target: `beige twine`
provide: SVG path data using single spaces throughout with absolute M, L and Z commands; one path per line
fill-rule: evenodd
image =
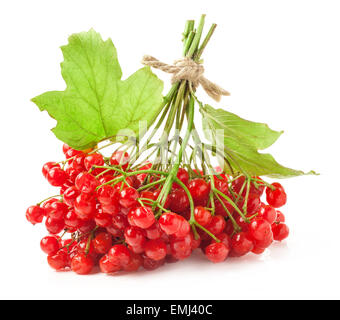
M 208 95 L 216 101 L 220 101 L 222 95 L 224 96 L 228 96 L 231 94 L 216 84 L 210 81 L 204 77 L 204 68 L 202 64 L 197 63 L 190 58 L 186 57 L 175 61 L 173 65 L 169 65 L 160 61 L 154 57 L 146 55 L 142 60 L 142 64 L 164 71 L 164 72 L 173 74 L 172 79 L 172 83 L 175 83 L 181 80 L 185 80 L 190 81 L 195 89 L 200 85 L 201 85 Z

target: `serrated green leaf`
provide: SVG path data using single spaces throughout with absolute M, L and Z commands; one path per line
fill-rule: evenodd
M 208 105 L 204 105 L 200 110 L 203 116 L 203 127 L 206 137 L 215 145 L 223 145 L 224 149 L 222 151 L 230 166 L 227 165 L 225 169 L 229 173 L 243 173 L 252 176 L 268 176 L 274 178 L 284 178 L 297 176 L 306 174 L 302 171 L 296 170 L 285 167 L 281 165 L 269 154 L 258 153 L 258 150 L 267 148 L 275 142 L 281 133 L 270 129 L 267 125 L 253 122 L 245 120 L 233 114 L 221 109 L 215 109 Z M 316 174 L 312 170 L 309 174 Z M 223 139 L 222 143 L 218 142 Z
M 110 39 L 103 41 L 100 35 L 93 30 L 70 36 L 68 45 L 61 47 L 64 59 L 61 65 L 62 74 L 67 86 L 66 91 L 55 91 L 47 92 L 32 99 L 41 110 L 46 110 L 57 122 L 57 126 L 52 130 L 59 139 L 76 149 L 85 149 L 93 146 L 102 140 L 116 135 L 122 130 L 132 131 L 138 136 L 138 121 L 144 121 L 149 127 L 158 115 L 161 104 L 163 84 L 152 72 L 148 66 L 139 70 L 124 81 L 121 80 L 122 72 L 117 57 L 116 49 Z

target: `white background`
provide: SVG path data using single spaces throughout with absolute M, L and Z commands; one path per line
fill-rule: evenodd
M 335 0 L 235 1 L 85 1 L 2 1 L 0 7 L 0 61 L 1 103 L 0 124 L 1 136 L 0 213 L 1 217 L 0 244 L 0 298 L 151 299 L 191 299 L 340 298 L 339 213 L 339 163 L 340 53 L 340 2 Z M 25 208 L 54 192 L 41 175 L 41 166 L 46 161 L 62 159 L 61 144 L 50 131 L 56 123 L 30 102 L 30 98 L 47 90 L 64 89 L 59 63 L 63 60 L 58 46 L 66 44 L 68 35 L 94 27 L 104 38 L 111 37 L 114 41 L 125 77 L 140 67 L 141 56 L 149 54 L 170 63 L 181 55 L 181 34 L 186 19 L 198 19 L 201 13 L 207 13 L 207 23 L 217 22 L 218 28 L 204 55 L 207 77 L 229 90 L 232 95 L 223 99 L 220 105 L 248 119 L 269 123 L 272 128 L 286 132 L 270 150 L 282 164 L 304 170 L 314 169 L 321 173 L 319 177 L 308 176 L 282 181 L 288 193 L 288 205 L 283 209 L 292 233 L 289 239 L 281 244 L 275 245 L 261 257 L 253 255 L 213 265 L 198 255 L 180 263 L 165 266 L 155 271 L 109 277 L 104 275 L 78 276 L 72 273 L 57 273 L 49 268 L 39 247 L 40 238 L 45 234 L 43 226 L 34 227 L 25 221 Z M 208 100 L 200 88 L 198 94 L 202 100 Z M 167 83 L 170 76 L 158 73 Z

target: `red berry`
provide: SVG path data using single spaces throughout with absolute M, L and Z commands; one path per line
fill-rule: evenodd
M 263 241 L 267 239 L 272 236 L 271 226 L 268 221 L 265 220 L 261 218 L 256 218 L 251 221 L 251 222 L 249 226 L 249 234 L 251 238 L 257 241 Z
M 262 248 L 255 245 L 253 249 L 250 251 L 253 252 L 253 253 L 258 255 L 263 253 L 266 249 L 267 248 Z
M 94 166 L 104 166 L 104 159 L 102 155 L 98 153 L 94 153 L 90 155 L 87 155 L 84 159 L 84 165 L 86 170 L 88 171 Z M 99 170 L 95 169 L 94 172 L 96 172 L 100 173 L 101 170 L 97 171 Z
M 200 203 L 208 198 L 210 191 L 210 185 L 204 180 L 199 178 L 197 179 L 191 180 L 188 184 L 188 188 L 193 199 L 195 203 Z
M 57 238 L 53 236 L 47 236 L 43 238 L 40 243 L 41 250 L 48 255 L 50 255 L 54 254 L 59 250 L 60 246 L 59 242 Z
M 162 231 L 160 228 L 158 221 L 156 221 L 153 225 L 146 229 L 145 228 L 146 236 L 146 237 L 151 240 L 157 239 L 161 237 L 163 232 Z
M 60 165 L 55 162 L 48 162 L 44 164 L 42 168 L 42 173 L 45 178 L 46 178 L 48 173 L 52 168 L 56 167 L 60 167 Z
M 172 237 L 170 241 L 170 246 L 171 252 L 174 257 L 179 260 L 182 260 L 189 257 L 191 255 L 192 249 L 192 235 L 189 233 L 188 235 L 182 238 L 180 238 Z
M 279 241 L 281 241 L 287 238 L 289 234 L 289 229 L 287 225 L 283 223 L 279 223 L 281 224 L 274 224 L 272 227 L 273 234 L 274 240 Z
M 48 216 L 51 218 L 57 220 L 62 220 L 68 211 L 68 207 L 65 203 L 58 201 L 54 201 L 56 202 L 51 203 L 50 207 L 49 205 Z
M 111 186 L 107 185 L 104 185 L 97 190 L 97 198 L 99 202 L 103 205 L 109 205 L 112 203 L 116 203 L 118 199 L 118 195 L 116 190 Z
M 56 186 L 60 187 L 68 180 L 68 176 L 66 172 L 59 167 L 54 167 L 49 170 L 47 175 L 46 177 L 48 181 L 52 186 Z
M 76 199 L 74 205 L 75 212 L 81 220 L 89 220 L 93 218 L 96 212 L 96 202 L 94 197 L 90 194 L 85 193 L 81 193 Z
M 224 261 L 227 257 L 229 253 L 229 250 L 224 243 L 220 242 L 221 243 L 213 243 L 207 246 L 205 250 L 205 254 L 207 258 L 211 261 L 215 263 L 218 263 Z
M 94 217 L 95 221 L 97 225 L 97 226 L 105 228 L 111 226 L 112 224 L 112 217 L 110 214 L 106 213 L 101 210 L 97 210 Z
M 67 253 L 65 251 L 59 250 L 57 253 L 50 255 L 47 257 L 48 264 L 51 265 L 49 266 L 56 270 L 61 270 L 65 269 L 68 265 L 68 261 L 69 262 Z
M 113 273 L 121 270 L 121 266 L 118 264 L 114 264 L 109 261 L 109 258 L 107 254 L 100 259 L 99 264 L 99 265 L 101 272 L 109 274 L 109 273 Z
M 144 247 L 146 241 L 145 236 L 143 230 L 137 227 L 129 226 L 131 227 L 127 227 L 124 232 L 124 236 L 126 243 L 133 247 Z
M 216 216 L 217 215 L 213 216 L 211 221 L 206 227 L 209 231 L 215 235 L 222 233 L 226 226 L 226 222 L 224 218 L 224 217 L 218 215 Z
M 232 244 L 231 256 L 236 257 L 240 257 L 248 253 L 252 250 L 254 246 L 253 242 L 246 233 L 242 232 L 236 234 L 232 237 L 231 246 Z
M 64 229 L 65 225 L 64 220 L 57 220 L 50 217 L 48 217 L 45 222 L 45 225 L 48 232 L 52 234 L 58 234 Z
M 112 236 L 108 233 L 104 232 L 101 232 L 96 235 L 96 237 L 91 241 L 93 242 L 94 250 L 99 254 L 103 254 L 107 253 L 112 246 Z
M 231 243 L 231 239 L 229 235 L 225 233 L 221 233 L 216 236 L 225 246 L 226 246 L 228 250 L 231 250 L 232 245 Z
M 34 225 L 38 223 L 41 223 L 46 213 L 44 209 L 41 207 L 36 205 L 34 206 L 30 206 L 26 211 L 26 219 Z
M 143 259 L 143 266 L 146 270 L 151 271 L 156 269 L 163 265 L 165 261 L 163 260 L 158 260 L 158 261 L 151 259 L 146 256 L 144 256 Z
M 136 226 L 141 228 L 144 229 L 148 228 L 154 224 L 155 220 L 154 214 L 151 208 L 149 207 L 138 207 L 136 208 L 131 210 L 128 215 L 128 218 L 131 219 Z
M 129 188 L 125 188 L 120 194 L 120 197 L 119 202 L 122 207 L 127 208 L 132 208 L 138 205 L 137 199 L 139 198 L 139 194 L 137 190 L 131 187 L 127 187 Z
M 287 198 L 287 196 L 284 189 L 281 184 L 277 183 L 273 183 L 272 186 L 272 187 L 276 188 L 273 191 L 271 188 L 267 187 L 266 192 L 266 199 L 269 205 L 270 205 L 275 208 L 277 208 L 281 207 L 286 204 Z
M 65 153 L 66 160 L 67 159 L 69 159 L 74 157 L 78 155 L 84 155 L 84 152 L 82 151 L 76 150 L 69 147 L 69 148 Z
M 75 185 L 78 190 L 83 193 L 90 193 L 94 192 L 99 185 L 99 181 L 92 175 L 86 172 L 82 172 L 76 177 L 75 181 Z
M 276 210 L 272 207 L 268 205 L 262 204 L 261 208 L 257 217 L 260 217 L 264 219 L 270 223 L 268 224 L 272 224 L 276 221 L 277 217 L 277 213 Z
M 113 226 L 119 230 L 124 231 L 124 229 L 128 227 L 129 225 L 128 221 L 126 216 L 122 214 L 118 214 L 112 217 L 112 222 Z
M 205 226 L 211 223 L 212 219 L 212 215 L 211 215 L 210 211 L 209 211 L 202 207 L 199 206 L 195 208 L 194 213 L 196 222 L 203 226 Z
M 280 211 L 277 210 L 276 212 L 277 214 L 276 220 L 275 222 L 279 223 L 283 223 L 285 222 L 285 218 L 284 214 Z
M 113 153 L 110 159 L 110 164 L 114 166 L 121 166 L 122 168 L 122 169 L 126 170 L 129 164 L 129 162 L 130 158 L 128 153 L 123 151 L 117 151 Z
M 65 143 L 64 143 L 62 147 L 62 150 L 65 155 L 66 153 L 71 147 Z
M 129 263 L 125 266 L 124 265 L 124 270 L 130 272 L 134 272 L 138 270 L 142 265 L 143 263 L 143 259 L 141 256 L 141 255 L 135 253 L 131 253 L 131 258 Z
M 160 239 L 156 239 L 154 240 L 150 240 L 146 243 L 145 248 L 145 253 L 148 258 L 155 260 L 161 260 L 165 258 L 166 254 L 166 245 L 164 241 Z
M 110 249 L 108 253 L 109 261 L 114 264 L 119 265 L 122 267 L 127 266 L 131 259 L 131 254 L 129 250 L 126 246 L 120 244 L 116 244 L 118 245 L 115 245 Z
M 94 264 L 94 263 L 90 256 L 88 256 L 84 254 L 78 253 L 73 258 L 71 262 L 71 270 L 80 275 L 82 275 L 89 274 L 93 268 Z
M 176 189 L 170 193 L 169 198 L 169 203 L 170 209 L 175 212 L 180 213 L 184 212 L 188 209 L 190 205 L 188 197 L 186 193 L 183 189 Z
M 159 219 L 159 223 L 160 227 L 167 235 L 171 235 L 176 233 L 179 229 L 181 226 L 182 220 L 181 220 L 179 215 L 176 214 L 171 212 L 169 212 L 162 214 L 162 215 Z
M 179 168 L 177 174 L 177 178 L 185 185 L 187 185 L 189 181 L 189 175 L 187 171 L 183 168 Z M 178 189 L 182 188 L 181 186 L 176 183 L 173 183 L 172 188 L 174 189 Z
M 181 238 L 184 237 L 189 234 L 189 233 L 191 229 L 189 222 L 183 217 L 181 216 L 179 216 L 179 218 L 181 221 L 180 227 L 174 234 L 177 238 Z
M 77 197 L 79 196 L 80 192 L 75 186 L 71 186 L 64 191 L 63 195 L 63 199 L 64 203 L 66 203 L 69 207 L 73 207 L 74 205 L 74 203 Z

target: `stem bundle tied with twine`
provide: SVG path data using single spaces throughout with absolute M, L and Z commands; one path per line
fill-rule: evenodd
M 194 90 L 200 85 L 201 85 L 207 94 L 216 101 L 220 101 L 221 96 L 227 96 L 231 94 L 216 84 L 205 78 L 204 73 L 204 68 L 202 64 L 196 62 L 192 59 L 188 57 L 183 58 L 175 61 L 173 65 L 166 64 L 151 56 L 145 55 L 142 60 L 142 64 L 161 70 L 167 73 L 173 74 L 172 79 L 172 84 L 176 83 L 182 80 L 190 81 Z

